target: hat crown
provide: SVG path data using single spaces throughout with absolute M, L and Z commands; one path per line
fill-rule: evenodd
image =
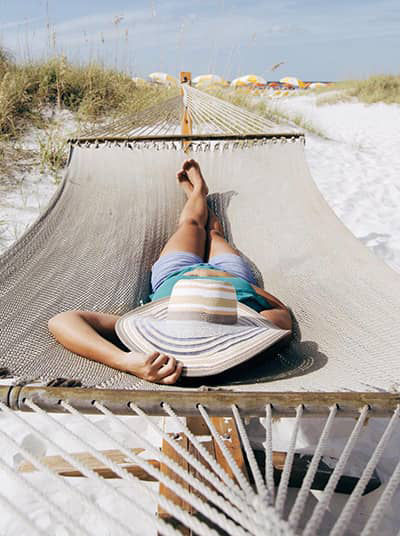
M 235 324 L 237 321 L 237 298 L 235 289 L 231 283 L 224 281 L 203 278 L 189 279 L 184 278 L 177 281 L 172 290 L 168 305 L 168 309 L 167 316 L 168 320 L 197 320 L 215 323 L 226 324 Z

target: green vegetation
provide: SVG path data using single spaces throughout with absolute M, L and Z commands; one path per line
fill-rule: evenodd
M 51 129 L 51 128 L 43 132 L 45 133 L 38 138 L 40 167 L 41 174 L 47 170 L 50 170 L 54 177 L 56 183 L 60 182 L 61 178 L 60 173 L 61 169 L 65 167 L 68 157 L 68 144 L 66 139 L 60 136 L 56 129 Z
M 348 102 L 354 100 L 354 97 L 351 96 L 344 91 L 339 89 L 335 90 L 329 89 L 331 90 L 327 92 L 321 91 L 319 88 L 318 93 L 323 93 L 317 96 L 316 103 L 317 106 L 331 105 L 343 102 Z
M 369 103 L 383 102 L 389 104 L 400 104 L 400 75 L 375 75 L 363 80 L 351 80 L 335 83 L 334 92 L 331 88 L 321 88 L 316 91 L 321 94 L 317 101 L 317 105 L 332 104 L 349 100 L 356 98 L 362 102 Z
M 41 172 L 50 171 L 54 176 L 56 183 L 60 178 L 60 171 L 66 162 L 68 151 L 66 140 L 61 135 L 62 125 L 58 125 L 52 118 L 55 109 L 72 111 L 78 123 L 87 126 L 108 119 L 133 113 L 152 105 L 156 102 L 177 94 L 177 90 L 155 85 L 139 86 L 126 74 L 93 62 L 83 65 L 72 64 L 63 56 L 56 56 L 46 61 L 17 64 L 7 52 L 0 48 L 0 159 L 2 166 L 0 182 L 3 186 L 14 184 L 23 173 L 39 165 Z M 41 129 L 36 136 L 38 149 L 27 149 L 18 139 L 31 127 L 37 127 Z
M 144 108 L 157 101 L 176 93 L 178 91 L 158 86 L 137 86 L 128 75 L 95 63 L 84 65 L 73 65 L 63 56 L 55 57 L 47 61 L 17 65 L 6 52 L 0 49 L 0 137 L 15 137 L 31 125 L 44 126 L 45 122 L 41 113 L 46 106 L 52 105 L 76 112 L 78 119 L 85 121 L 96 121 L 105 116 L 113 116 L 134 112 Z

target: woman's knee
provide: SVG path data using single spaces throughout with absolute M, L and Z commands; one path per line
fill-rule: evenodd
M 201 220 L 191 217 L 185 217 L 179 221 L 179 227 L 186 227 L 204 229 L 204 226 Z
M 224 237 L 222 230 L 218 229 L 210 229 L 208 233 L 211 240 L 212 239 L 221 239 L 225 240 Z
M 81 312 L 74 310 L 70 310 L 62 312 L 55 315 L 48 320 L 48 328 L 50 332 L 54 334 L 54 332 L 63 327 L 70 318 L 73 317 L 79 316 Z

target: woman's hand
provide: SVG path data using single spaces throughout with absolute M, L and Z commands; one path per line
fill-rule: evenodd
M 125 364 L 123 369 L 128 372 L 148 381 L 158 383 L 170 385 L 175 383 L 181 375 L 183 367 L 182 363 L 177 362 L 175 358 L 158 352 L 154 352 L 148 355 L 136 352 L 125 353 L 124 360 Z

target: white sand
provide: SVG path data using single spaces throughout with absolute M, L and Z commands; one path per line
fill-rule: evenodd
M 400 270 L 400 188 L 400 106 L 379 104 L 367 106 L 357 102 L 317 107 L 313 95 L 291 97 L 273 102 L 276 106 L 296 116 L 300 114 L 328 139 L 311 134 L 307 136 L 306 155 L 314 179 L 329 204 L 343 222 L 356 236 L 394 269 Z M 36 217 L 56 188 L 51 175 L 35 172 L 25 176 L 19 189 L 1 194 L 0 219 L 7 222 L 0 237 L 0 251 L 11 244 Z M 45 493 L 97 534 L 119 534 L 119 530 L 107 525 L 77 498 L 63 492 L 62 488 L 41 474 L 31 476 L 32 482 L 41 486 Z M 70 479 L 71 484 L 89 493 L 92 501 L 109 511 L 142 534 L 153 534 L 142 515 L 116 498 L 104 493 L 99 485 L 84 479 Z M 76 533 L 54 524 L 52 517 L 42 503 L 8 478 L 3 478 L 3 493 L 7 488 L 7 496 L 17 500 L 21 510 L 29 513 L 41 527 L 58 536 Z M 378 419 L 366 428 L 346 473 L 353 473 L 365 465 L 371 450 L 379 438 L 385 423 Z M 9 431 L 19 444 L 23 442 L 33 452 L 50 454 L 55 453 L 42 442 L 35 441 L 25 428 L 0 413 L 0 428 Z M 320 435 L 322 423 L 314 418 L 302 426 L 298 442 L 299 449 L 303 452 L 312 451 Z M 398 429 L 378 467 L 379 475 L 385 483 L 393 470 L 399 450 L 400 434 Z M 396 535 L 400 524 L 400 491 L 398 491 L 381 525 L 380 534 L 387 536 Z M 344 445 L 346 434 L 355 421 L 345 421 L 335 427 L 326 455 L 337 457 Z M 99 448 L 110 448 L 111 444 L 103 438 L 94 438 L 89 430 L 76 419 L 59 416 L 58 419 Z M 367 513 L 384 487 L 363 498 L 359 513 L 353 517 L 350 534 L 359 534 Z M 284 450 L 290 436 L 293 421 L 283 420 L 274 425 L 274 448 Z M 0 519 L 0 532 L 12 536 L 21 534 L 20 522 L 4 511 Z M 138 446 L 137 442 L 100 416 L 98 421 L 115 436 L 130 447 Z M 128 418 L 130 425 L 144 432 L 152 443 L 158 447 L 160 441 L 141 419 Z M 343 505 L 343 497 L 336 493 L 324 525 L 326 531 Z M 62 436 L 40 418 L 23 415 L 55 439 Z M 251 426 L 253 445 L 263 444 L 265 430 L 255 421 Z M 135 499 L 155 510 L 155 502 L 138 490 L 135 494 Z M 7 453 L 7 460 L 16 464 L 15 449 L 5 449 L 4 441 L 0 440 L 0 450 Z M 72 451 L 86 450 L 75 442 L 62 440 L 66 449 Z M 127 483 L 117 479 L 109 484 L 120 489 L 127 489 Z M 27 145 L 34 143 L 37 132 L 32 131 L 24 141 Z M 293 500 L 296 492 L 290 491 L 289 500 Z M 74 119 L 65 117 L 71 127 Z M 308 507 L 314 502 L 311 497 Z
M 295 117 L 300 114 L 304 119 L 328 139 L 324 139 L 315 135 L 307 135 L 306 148 L 306 157 L 313 177 L 328 203 L 342 221 L 362 242 L 396 270 L 400 269 L 400 106 L 380 103 L 369 105 L 357 102 L 320 106 L 316 106 L 316 96 L 307 95 L 276 100 L 272 103 L 277 109 L 281 109 Z
M 45 208 L 49 200 L 57 188 L 57 182 L 52 171 L 48 169 L 40 170 L 39 164 L 16 177 L 15 187 L 3 186 L 0 180 L 0 253 L 9 247 L 14 241 L 20 237 Z M 73 114 L 66 110 L 51 112 L 47 109 L 47 115 L 52 117 L 51 130 L 55 136 L 68 138 L 70 134 L 77 130 L 78 123 L 74 118 Z M 32 128 L 23 137 L 20 142 L 21 148 L 35 151 L 39 163 L 39 139 L 45 140 L 46 134 L 42 129 Z M 61 171 L 59 178 L 63 175 Z

